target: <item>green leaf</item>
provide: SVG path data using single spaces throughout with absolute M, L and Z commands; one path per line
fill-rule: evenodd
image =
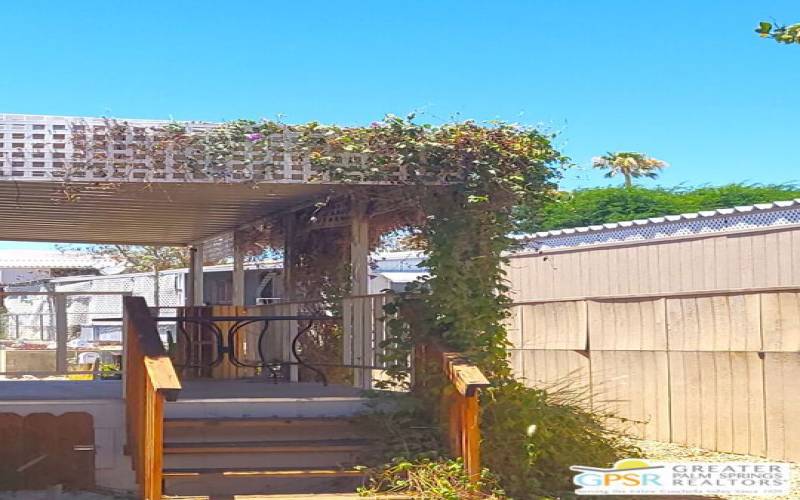
M 763 36 L 767 36 L 770 32 L 772 29 L 772 24 L 768 22 L 762 22 L 764 21 L 760 22 L 758 27 L 755 31 Z

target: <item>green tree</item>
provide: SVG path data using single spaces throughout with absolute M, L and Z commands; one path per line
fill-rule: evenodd
M 786 44 L 800 44 L 800 23 L 785 26 L 772 24 L 763 20 L 755 30 L 762 38 L 773 38 L 776 42 Z
M 800 198 L 800 186 L 793 184 L 762 185 L 758 184 L 729 184 L 720 186 L 683 187 L 679 188 L 605 187 L 576 190 L 572 192 L 562 192 L 549 201 L 537 207 L 525 205 L 518 207 L 516 215 L 520 230 L 529 232 L 591 225 L 683 213 Z
M 800 198 L 800 186 L 792 183 L 780 184 L 745 184 L 736 183 L 719 186 L 703 186 L 685 190 L 679 190 L 675 192 L 676 198 L 680 199 L 681 212 L 690 212 L 764 203 L 794 199 Z
M 632 179 L 641 177 L 656 178 L 661 170 L 669 164 L 661 160 L 636 152 L 618 152 L 612 153 L 610 152 L 605 155 L 598 157 L 592 158 L 592 166 L 596 168 L 607 170 L 605 176 L 609 178 L 619 175 L 623 175 L 626 188 L 632 188 Z
M 113 262 L 124 267 L 125 272 L 155 272 L 188 266 L 188 253 L 184 247 L 122 245 L 111 244 L 107 245 L 92 245 L 80 248 L 80 251 L 90 254 L 101 260 Z M 62 247 L 62 251 L 75 251 L 75 247 Z
M 541 206 L 538 210 L 527 207 L 520 207 L 518 214 L 521 231 L 534 231 L 593 225 L 602 223 L 651 217 L 681 212 L 680 205 L 671 191 L 663 188 L 649 189 L 635 186 L 630 188 L 616 187 L 593 188 L 560 193 L 554 200 Z

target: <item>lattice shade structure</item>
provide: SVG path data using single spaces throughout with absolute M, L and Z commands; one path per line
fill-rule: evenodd
M 218 124 L 194 122 L 182 123 L 180 127 L 162 121 L 0 114 L 0 239 L 12 240 L 104 243 L 182 245 L 213 240 L 219 244 L 218 254 L 230 253 L 227 234 L 280 213 L 312 206 L 317 202 L 368 191 L 370 197 L 395 194 L 400 190 L 409 188 L 400 169 L 386 182 L 355 178 L 337 182 L 314 170 L 297 145 L 297 133 L 285 128 L 259 142 L 231 140 L 232 147 L 222 156 L 201 141 L 164 140 L 172 136 L 214 131 Z M 334 156 L 333 166 L 365 162 L 364 155 L 347 153 Z M 319 225 L 338 223 L 330 213 Z
M 195 146 L 179 149 L 164 139 L 172 122 L 163 121 L 0 114 L 0 178 L 12 178 L 16 180 L 59 180 L 113 182 L 283 182 L 288 183 L 329 182 L 326 176 L 313 169 L 309 161 L 303 158 L 296 146 L 297 134 L 287 128 L 257 143 L 242 141 L 222 165 L 215 161 L 211 151 Z M 364 163 L 364 156 L 355 152 L 334 155 L 334 166 Z M 204 122 L 180 123 L 187 134 L 210 131 L 220 124 Z M 399 167 L 393 180 L 402 182 L 404 175 Z M 378 184 L 382 182 L 353 179 L 361 183 Z

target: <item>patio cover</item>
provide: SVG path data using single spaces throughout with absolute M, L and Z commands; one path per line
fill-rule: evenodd
M 0 239 L 7 240 L 59 242 L 182 245 L 203 241 L 269 214 L 312 201 L 331 190 L 332 186 L 299 184 L 265 184 L 256 188 L 240 184 L 161 183 L 150 185 L 139 183 L 121 184 L 111 189 L 95 189 L 83 192 L 77 201 L 64 201 L 59 193 L 60 183 L 0 180 Z
M 246 165 L 253 172 L 249 179 L 238 174 L 221 178 L 203 174 L 187 173 L 169 151 L 163 161 L 142 155 L 142 147 L 150 143 L 156 131 L 167 123 L 162 121 L 0 114 L 0 240 L 167 245 L 188 245 L 212 239 L 270 215 L 313 203 L 328 194 L 361 188 L 396 189 L 396 185 L 377 186 L 372 182 L 342 184 L 324 180 L 292 150 L 292 137 L 289 131 L 272 135 L 266 146 L 245 144 L 230 163 Z M 190 131 L 207 130 L 215 124 L 191 122 L 186 126 Z M 65 193 L 77 195 L 71 202 Z M 83 164 L 82 170 L 73 166 L 79 162 Z

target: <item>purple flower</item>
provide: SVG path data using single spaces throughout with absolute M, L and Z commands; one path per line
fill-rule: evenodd
M 378 128 L 382 126 L 382 123 L 376 121 L 371 123 L 371 128 Z
M 251 133 L 253 134 L 249 134 L 246 136 L 247 140 L 248 140 L 252 142 L 256 142 L 263 139 L 264 137 L 262 133 Z

